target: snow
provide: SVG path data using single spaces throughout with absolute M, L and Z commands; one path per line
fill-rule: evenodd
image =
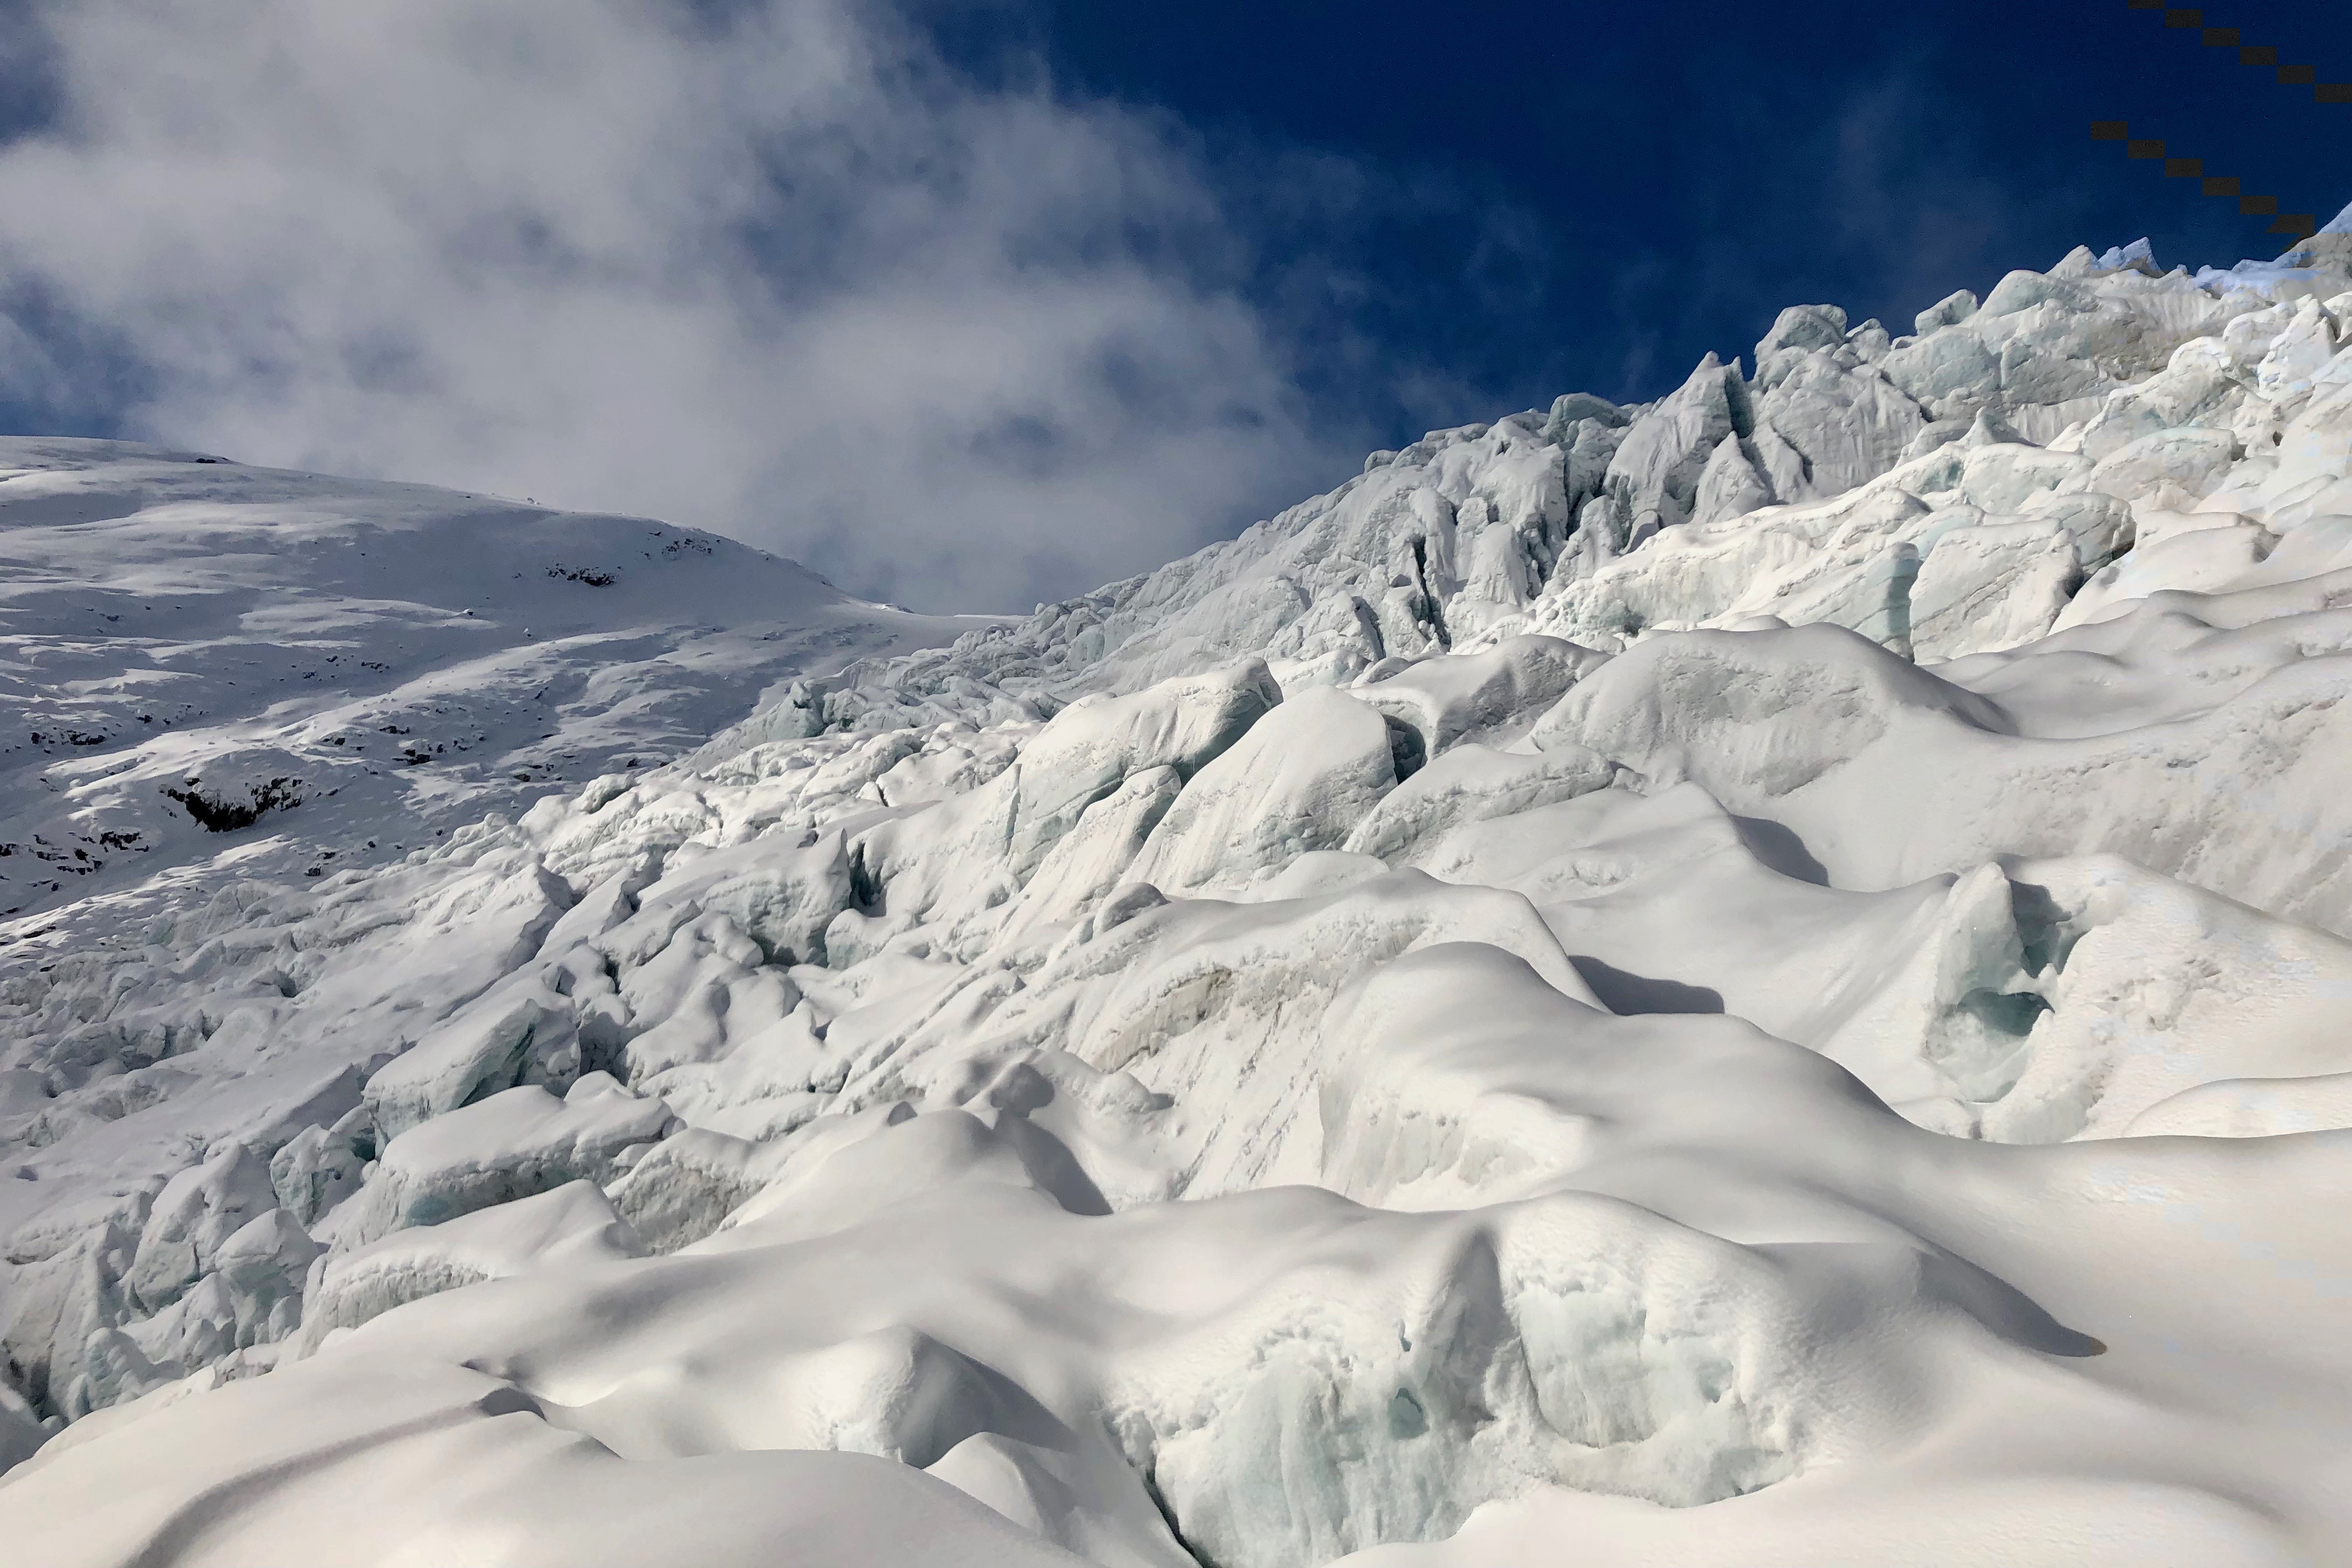
M 210 457 L 87 441 L 11 439 L 0 442 L 0 693 L 11 711 L 0 752 L 5 784 L 0 908 L 13 913 L 147 881 L 218 845 L 166 789 L 249 805 L 253 787 L 287 777 L 305 804 L 299 845 L 260 839 L 247 872 L 268 877 L 381 863 L 492 810 L 514 814 L 554 785 L 676 755 L 749 710 L 766 686 L 852 654 L 955 636 L 972 623 L 927 620 L 852 600 L 796 565 L 706 534 L 634 518 L 574 516 L 504 500 L 247 468 Z
M 2321 1563 L 2352 1551 L 2342 1459 L 2352 1441 L 2352 1071 L 2347 695 L 2352 642 L 2352 274 L 2326 246 L 2224 273 L 2163 271 L 2143 242 L 1949 296 L 1903 333 L 1808 304 L 1649 406 L 1589 396 L 1424 437 L 1234 540 L 1020 620 L 927 619 L 851 600 L 791 563 L 667 526 L 102 443 L 16 440 L 0 451 L 0 700 L 19 710 L 0 772 L 0 1541 L 41 1564 L 661 1561 L 1149 1565 Z

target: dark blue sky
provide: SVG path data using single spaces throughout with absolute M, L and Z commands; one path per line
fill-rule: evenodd
M 1454 419 L 1538 402 L 1571 387 L 1636 400 L 1668 391 L 1706 350 L 1744 350 L 1784 303 L 1827 300 L 1903 332 L 1916 311 L 1958 286 L 1983 291 L 2006 270 L 2148 235 L 2164 264 L 2223 264 L 2285 247 L 2261 219 L 2088 135 L 2093 119 L 2115 119 L 2324 222 L 2352 199 L 2352 105 L 2331 105 L 2125 1 L 1915 0 L 1908 4 L 1530 5 L 1486 0 L 1192 0 L 1176 6 L 1035 0 L 1022 41 L 1043 51 L 1065 90 L 1160 106 L 1203 140 L 1263 246 L 1253 289 L 1324 346 L 1318 393 L 1336 405 L 1353 400 L 1398 437 L 1465 396 Z M 2352 80 L 2352 27 L 2336 0 L 2271 0 L 2260 9 L 2203 16 L 2330 81 Z M 1004 11 L 961 13 L 968 58 L 1003 46 Z

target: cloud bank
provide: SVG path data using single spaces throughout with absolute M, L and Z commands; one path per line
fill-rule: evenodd
M 638 0 L 255 0 L 229 8 L 173 0 L 71 0 L 40 11 L 46 120 L 0 148 L 0 373 L 18 406 L 103 415 L 124 432 L 279 465 L 427 480 L 573 507 L 654 513 L 798 556 L 854 590 L 933 608 L 1015 608 L 1147 566 L 1244 522 L 1255 500 L 1334 476 L 1300 409 L 1291 348 L 1238 289 L 1252 261 L 1197 153 L 1170 123 L 1113 104 L 1072 100 L 1034 72 L 984 82 L 947 67 L 902 18 L 855 0 L 740 0 L 722 7 Z

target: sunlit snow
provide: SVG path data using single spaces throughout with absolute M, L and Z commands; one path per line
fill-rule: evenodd
M 850 599 L 792 563 L 667 525 L 84 441 L 0 445 L 0 1560 L 29 1564 L 2289 1564 L 2352 1559 L 2352 269 L 2326 236 L 2307 254 L 2191 277 L 2126 247 L 1942 300 L 1904 333 L 1806 305 L 1648 406 L 1589 396 L 1428 436 L 1232 542 L 1019 620 L 924 618 Z

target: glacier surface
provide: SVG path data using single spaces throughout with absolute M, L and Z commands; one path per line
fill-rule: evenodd
M 1582 395 L 1373 455 L 1349 482 L 1189 558 L 1018 619 L 922 617 L 851 599 L 796 566 L 688 530 L 101 442 L 0 445 L 0 1543 L 26 1564 L 2321 1564 L 2352 1555 L 2352 261 L 2343 220 L 2278 262 L 2166 273 L 2138 244 L 1952 295 L 1901 331 L 1809 304 L 1643 406 Z

